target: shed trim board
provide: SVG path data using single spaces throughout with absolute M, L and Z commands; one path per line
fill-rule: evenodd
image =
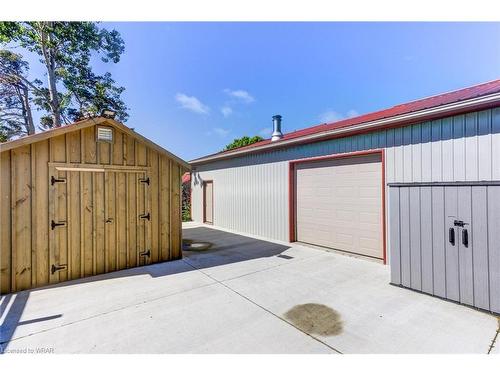
M 296 234 L 296 219 L 297 199 L 296 195 L 297 191 L 296 186 L 295 177 L 298 165 L 307 163 L 352 158 L 373 155 L 380 155 L 381 159 L 381 177 L 382 181 L 381 188 L 381 213 L 382 211 L 381 226 L 383 263 L 386 264 L 386 231 L 385 196 L 385 170 L 384 149 L 377 149 L 375 150 L 363 151 L 329 155 L 317 157 L 299 159 L 293 160 L 289 162 L 289 241 L 293 242 L 297 241 Z

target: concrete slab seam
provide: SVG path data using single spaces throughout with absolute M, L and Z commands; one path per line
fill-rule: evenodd
M 223 282 L 217 280 L 204 272 L 200 269 L 186 262 L 190 266 L 207 276 L 214 280 L 229 290 L 236 294 L 263 310 L 270 314 L 289 325 L 311 338 L 327 347 L 333 351 L 339 354 L 344 354 L 337 349 L 326 343 L 320 339 L 302 330 L 294 325 L 290 322 L 278 315 L 261 305 L 239 292 L 229 286 Z

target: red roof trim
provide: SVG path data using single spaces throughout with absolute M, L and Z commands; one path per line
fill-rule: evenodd
M 346 119 L 331 123 L 322 124 L 285 134 L 281 140 L 274 142 L 278 147 L 280 142 L 329 131 L 346 128 L 357 125 L 369 122 L 398 116 L 459 102 L 497 93 L 500 93 L 500 79 L 488 82 L 458 90 L 445 93 L 397 105 L 390 108 L 373 112 L 352 118 Z M 271 143 L 270 138 L 262 141 L 249 145 L 227 151 L 224 151 L 203 157 L 198 159 L 219 155 L 230 155 L 236 151 L 249 150 L 250 153 L 253 148 L 263 146 Z M 400 126 L 405 124 L 403 122 L 397 125 Z M 343 133 L 342 137 L 349 135 Z M 477 110 L 482 109 L 478 106 Z M 443 117 L 442 114 L 437 117 Z M 288 147 L 284 144 L 283 147 Z

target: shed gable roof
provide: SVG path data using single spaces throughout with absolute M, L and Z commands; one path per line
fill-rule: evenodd
M 27 145 L 57 136 L 89 127 L 97 125 L 105 125 L 115 127 L 128 135 L 137 139 L 144 143 L 148 146 L 174 160 L 188 170 L 191 169 L 190 164 L 152 141 L 129 128 L 120 122 L 115 120 L 103 117 L 96 117 L 83 120 L 57 128 L 55 128 L 42 132 L 27 136 L 22 137 L 8 142 L 0 143 L 0 152 L 7 151 L 18 147 Z

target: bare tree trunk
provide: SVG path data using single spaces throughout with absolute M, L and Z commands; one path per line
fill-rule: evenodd
M 27 87 L 23 85 L 22 88 L 22 92 L 21 96 L 22 102 L 23 114 L 26 130 L 28 135 L 35 134 L 35 129 L 32 114 L 31 108 L 29 100 L 29 92 Z
M 57 89 L 56 83 L 55 64 L 55 59 L 52 50 L 45 45 L 46 40 L 50 42 L 50 35 L 44 30 L 42 25 L 41 35 L 42 37 L 41 47 L 43 54 L 47 71 L 48 82 L 49 96 L 49 105 L 51 109 L 52 113 L 53 125 L 55 127 L 61 127 L 61 121 L 60 106 Z M 48 23 L 50 27 L 52 23 Z

